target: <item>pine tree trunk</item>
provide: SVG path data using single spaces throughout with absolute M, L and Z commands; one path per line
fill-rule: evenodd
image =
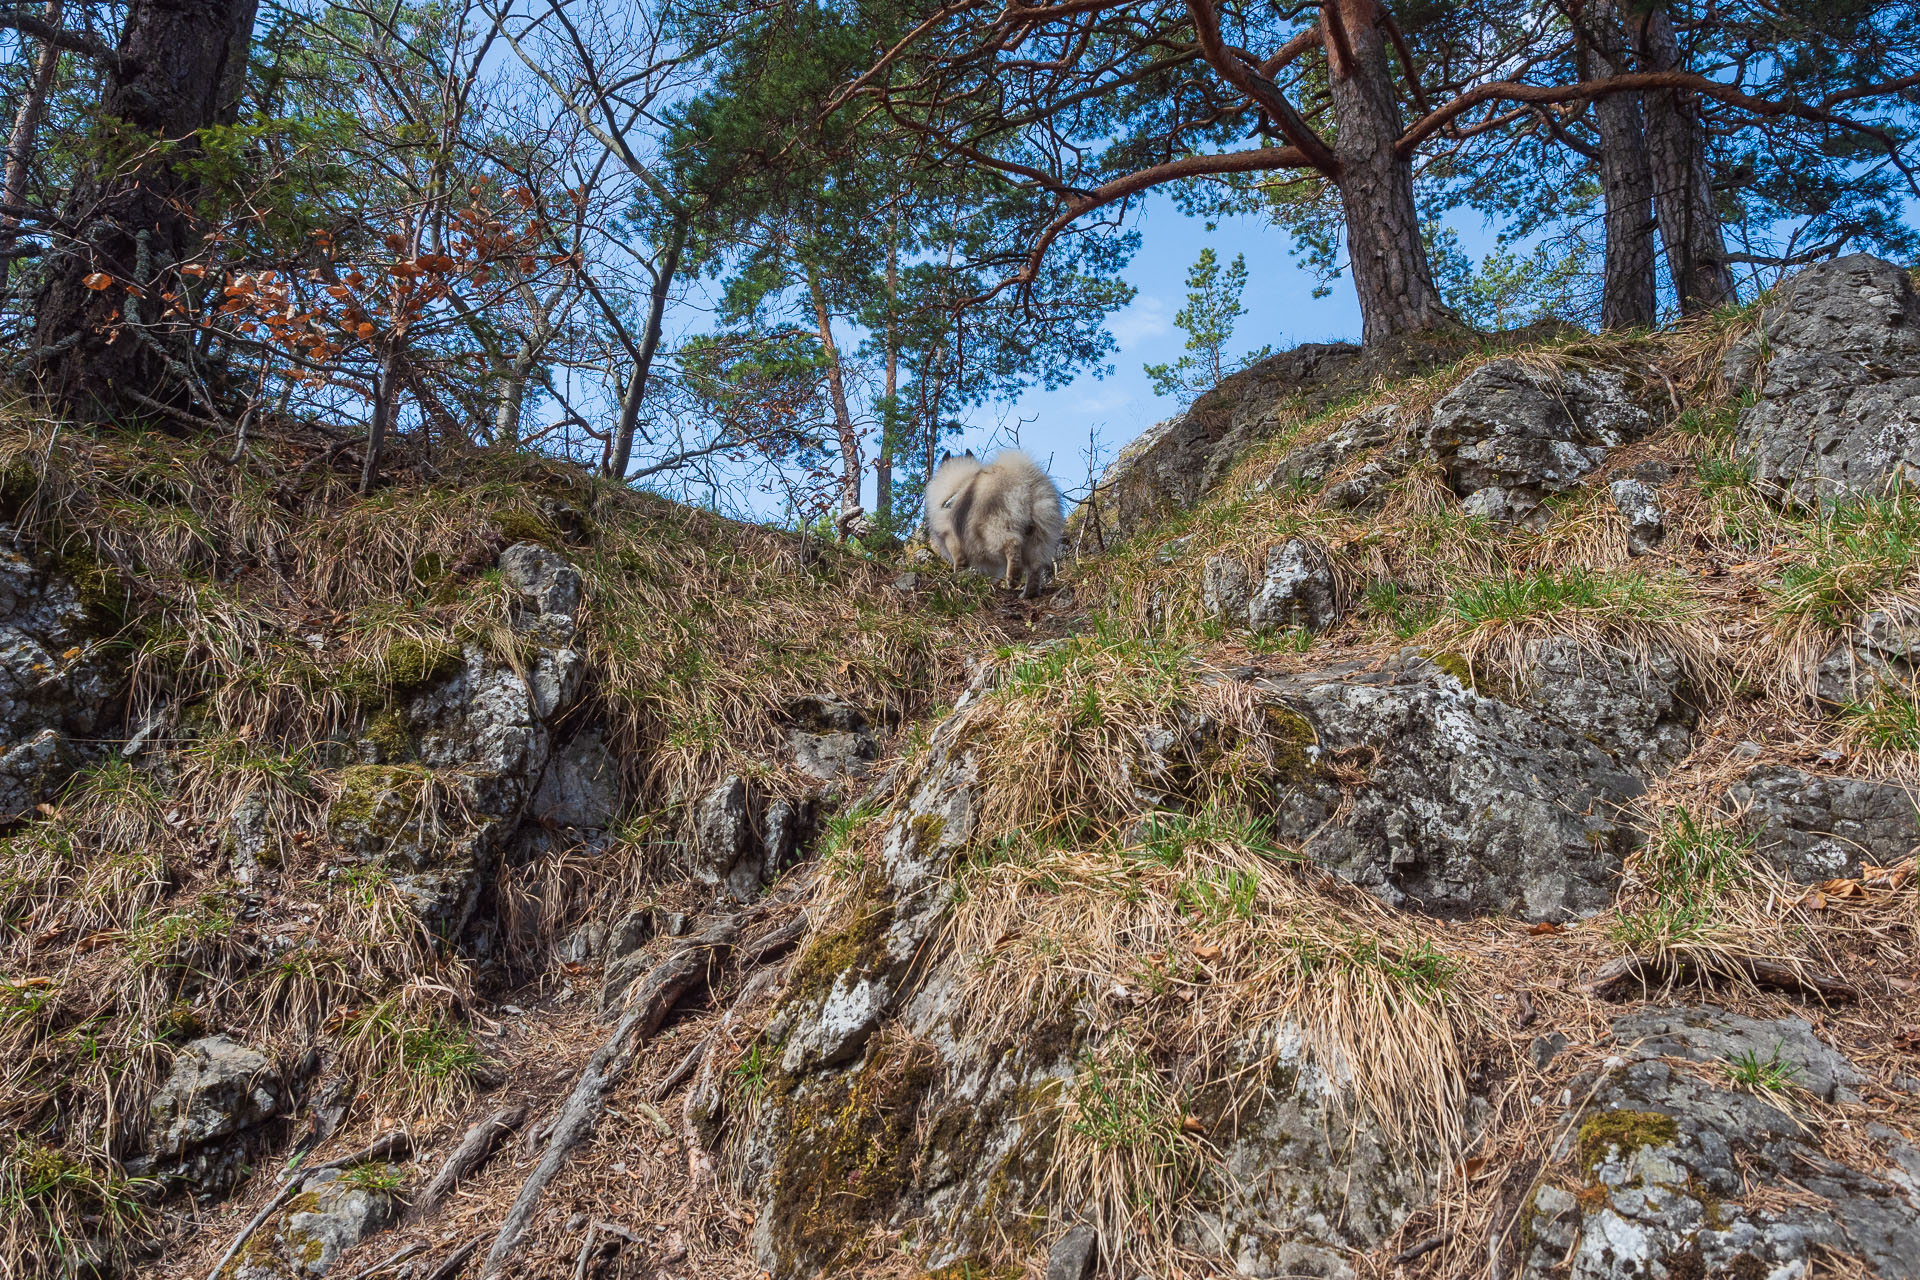
M 1610 330 L 1653 326 L 1657 312 L 1652 173 L 1648 161 L 1641 95 L 1624 93 L 1600 96 L 1592 106 L 1600 143 L 1599 158 L 1604 201 L 1605 255 L 1602 300 L 1602 327 Z M 1605 77 L 1632 71 L 1632 62 L 1613 0 L 1601 0 L 1587 7 L 1582 35 L 1593 52 L 1594 73 Z
M 1666 253 L 1670 278 L 1683 314 L 1695 314 L 1732 301 L 1736 295 L 1721 223 L 1711 188 L 1711 170 L 1692 95 L 1678 90 L 1650 93 L 1645 100 L 1646 137 L 1660 237 Z M 1648 71 L 1680 69 L 1682 60 L 1667 13 L 1657 8 L 1634 19 L 1642 63 Z
M 0 200 L 7 208 L 0 216 L 0 249 L 12 250 L 21 218 L 14 210 L 24 203 L 28 165 L 33 153 L 39 125 L 44 114 L 46 99 L 60 62 L 60 50 L 50 42 L 39 50 L 32 74 L 16 114 L 9 136 L 4 166 L 4 177 L 0 181 Z M 59 28 L 63 19 L 64 0 L 49 0 L 42 19 L 51 27 Z M 12 258 L 0 258 L 0 290 L 4 290 Z
M 156 334 L 139 335 L 120 323 L 127 293 L 120 282 L 136 283 L 151 300 L 144 317 L 150 322 L 158 316 L 160 292 L 179 285 L 172 268 L 198 251 L 202 235 L 190 211 L 198 193 L 173 160 L 195 156 L 194 132 L 218 120 L 236 81 L 229 69 L 231 59 L 245 56 L 254 4 L 247 0 L 133 0 L 118 48 L 120 63 L 108 75 L 99 113 L 107 127 L 128 129 L 174 144 L 170 152 L 126 169 L 81 175 L 70 205 L 82 225 L 49 262 L 46 285 L 36 307 L 35 334 L 42 385 L 68 412 L 91 417 L 110 415 L 130 392 L 170 402 L 185 397 L 167 387 L 166 363 Z M 85 281 L 102 272 L 117 282 L 111 287 L 92 291 Z M 144 265 L 150 278 L 137 278 Z
M 1327 32 L 1331 95 L 1337 131 L 1332 148 L 1341 168 L 1336 180 L 1341 197 L 1352 271 L 1362 316 L 1365 343 L 1396 335 L 1454 326 L 1460 323 L 1445 305 L 1434 281 L 1421 234 L 1414 197 L 1411 162 L 1394 147 L 1402 127 L 1391 78 L 1378 0 L 1332 0 L 1322 6 L 1322 28 Z
M 885 333 L 884 414 L 876 464 L 876 516 L 883 527 L 891 527 L 893 496 L 892 472 L 900 418 L 897 401 L 899 354 L 897 316 L 898 258 L 897 213 L 894 224 L 894 235 L 889 242 L 886 281 L 888 305 Z

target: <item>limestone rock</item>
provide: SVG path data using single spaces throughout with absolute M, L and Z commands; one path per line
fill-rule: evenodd
M 1744 1090 L 1716 1082 L 1716 1074 L 1674 1065 L 1669 1058 L 1721 1069 L 1729 1062 L 1778 1063 L 1790 1079 L 1828 1097 L 1843 1097 L 1862 1077 L 1800 1019 L 1760 1022 L 1703 1006 L 1636 1012 L 1614 1023 L 1616 1054 L 1596 1077 L 1576 1081 L 1570 1095 L 1583 1100 L 1559 1159 L 1571 1158 L 1578 1169 L 1547 1182 L 1534 1194 L 1523 1221 L 1522 1276 L 1614 1280 L 1677 1274 L 1787 1277 L 1806 1274 L 1825 1250 L 1862 1258 L 1879 1277 L 1920 1276 L 1920 1197 L 1899 1166 L 1912 1167 L 1920 1153 L 1888 1130 L 1889 1167 L 1854 1167 L 1836 1162 L 1812 1146 L 1809 1131 L 1762 1088 Z M 1749 1204 L 1748 1190 L 1786 1178 L 1804 1195 Z
M 1228 1260 L 1239 1275 L 1352 1277 L 1351 1253 L 1379 1245 L 1401 1226 L 1413 1206 L 1424 1203 L 1436 1188 L 1429 1161 L 1417 1159 L 1393 1130 L 1355 1112 L 1342 1098 L 1342 1082 L 1308 1054 L 1297 1030 L 1281 1034 L 1279 1060 L 1267 1076 L 1265 1100 L 1237 1130 L 1223 1151 L 1229 1189 L 1212 1210 L 1198 1214 L 1181 1241 L 1196 1250 Z
M 576 625 L 582 594 L 582 580 L 579 571 L 563 556 L 537 543 L 523 542 L 508 547 L 501 552 L 498 563 L 503 579 L 521 595 L 527 614 L 524 624 L 549 623 L 570 634 Z
M 344 1171 L 331 1170 L 312 1175 L 285 1208 L 260 1226 L 235 1259 L 221 1274 L 221 1280 L 314 1280 L 326 1274 L 345 1251 L 387 1225 L 396 1211 L 394 1195 L 385 1187 L 398 1186 L 401 1172 L 395 1165 L 367 1165 Z
M 1251 578 L 1243 562 L 1236 555 L 1221 554 L 1207 557 L 1202 566 L 1203 607 L 1209 616 L 1235 622 L 1244 617 L 1252 592 Z
M 1546 371 L 1510 358 L 1483 365 L 1434 405 L 1424 441 L 1444 469 L 1455 492 L 1471 502 L 1468 509 L 1495 519 L 1517 521 L 1530 517 L 1545 496 L 1572 488 L 1597 468 L 1612 448 L 1649 433 L 1659 422 L 1641 402 L 1637 374 L 1622 369 L 1570 367 Z
M 809 697 L 796 700 L 788 709 L 787 741 L 796 767 L 803 773 L 827 784 L 863 775 L 878 757 L 879 746 L 865 715 L 853 705 L 832 697 Z
M 1759 480 L 1776 488 L 1787 500 L 1803 506 L 1827 505 L 1860 495 L 1882 493 L 1891 483 L 1920 483 L 1920 302 L 1904 269 L 1870 255 L 1856 254 L 1808 267 L 1786 282 L 1761 312 L 1755 332 L 1729 352 L 1723 371 L 1735 386 L 1754 386 L 1759 398 L 1739 416 L 1740 446 Z
M 0 545 L 0 821 L 20 816 L 49 795 L 89 754 L 79 743 L 106 734 L 120 674 L 97 652 L 100 626 L 72 579 L 42 567 Z
M 1883 866 L 1898 862 L 1920 847 L 1920 799 L 1911 788 L 1897 783 L 1813 775 L 1789 766 L 1768 765 L 1755 768 L 1728 790 L 1726 805 L 1757 838 L 1756 849 L 1786 875 L 1803 884 L 1859 875 L 1866 863 Z
M 1380 341 L 1364 349 L 1351 343 L 1307 343 L 1272 356 L 1231 377 L 1200 398 L 1184 414 L 1158 424 L 1126 447 L 1104 473 L 1092 497 L 1073 513 L 1067 529 L 1072 545 L 1092 547 L 1095 530 L 1107 545 L 1147 529 L 1194 504 L 1224 478 L 1247 447 L 1280 431 L 1290 409 L 1321 410 L 1381 379 L 1403 377 L 1441 364 L 1460 355 L 1463 341 L 1455 335 L 1435 334 Z M 1538 333 L 1520 333 L 1514 338 L 1539 337 Z
M 1542 641 L 1522 677 L 1521 701 L 1643 772 L 1660 771 L 1687 755 L 1697 711 L 1686 701 L 1684 673 L 1673 655 L 1656 651 L 1645 664 L 1617 652 L 1587 650 L 1566 637 Z
M 554 750 L 553 725 L 577 697 L 584 674 L 584 657 L 572 644 L 581 596 L 578 571 L 556 552 L 525 542 L 501 552 L 502 575 L 520 593 L 524 607 L 515 620 L 528 639 L 518 670 L 477 644 L 466 644 L 453 671 L 412 691 L 389 711 L 413 758 L 403 762 L 365 763 L 345 769 L 327 818 L 331 832 L 353 852 L 388 863 L 425 923 L 444 936 L 455 936 L 466 925 L 485 883 L 531 807 L 545 806 L 545 814 L 559 826 L 605 825 L 618 798 L 613 763 L 591 735 L 574 739 L 548 778 Z
M 177 1053 L 171 1072 L 150 1104 L 146 1142 L 147 1156 L 138 1168 L 147 1174 L 181 1180 L 201 1194 L 219 1195 L 230 1189 L 238 1179 L 244 1154 L 238 1141 L 248 1131 L 280 1114 L 282 1101 L 272 1065 L 264 1054 L 221 1035 L 192 1041 Z
M 1320 632 L 1338 620 L 1339 612 L 1335 580 L 1325 551 L 1307 540 L 1295 538 L 1268 550 L 1262 578 L 1246 605 L 1248 625 L 1256 634 L 1294 627 Z
M 1074 1226 L 1061 1236 L 1050 1249 L 1045 1280 L 1093 1280 L 1099 1260 L 1098 1235 L 1092 1226 L 1082 1223 Z
M 600 831 L 612 825 L 619 814 L 620 796 L 618 764 L 599 732 L 590 730 L 579 734 L 551 753 L 528 812 L 541 823 L 587 832 Z
M 700 801 L 696 810 L 693 844 L 693 873 L 703 883 L 721 886 L 740 902 L 750 899 L 759 889 L 764 868 L 759 843 L 755 836 L 748 789 L 744 780 L 735 774 Z
M 1644 555 L 1658 545 L 1665 533 L 1664 516 L 1658 504 L 1658 497 L 1651 486 L 1637 479 L 1625 478 L 1613 481 L 1609 487 L 1610 496 L 1627 525 L 1627 547 L 1631 556 Z
M 1389 902 L 1445 915 L 1509 911 L 1534 920 L 1587 915 L 1608 906 L 1620 866 L 1639 839 L 1626 805 L 1645 790 L 1641 778 L 1590 740 L 1532 711 L 1474 693 L 1426 659 L 1408 651 L 1376 671 L 1354 662 L 1258 682 L 1310 725 L 1317 756 L 1348 754 L 1366 762 L 1363 779 L 1343 791 L 1310 766 L 1275 800 L 1276 835 L 1303 843 L 1308 856 Z

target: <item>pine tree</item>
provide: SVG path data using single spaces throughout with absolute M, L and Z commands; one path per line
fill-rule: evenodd
M 1267 346 L 1234 362 L 1227 353 L 1238 318 L 1247 312 L 1240 300 L 1249 278 L 1243 255 L 1237 255 L 1223 270 L 1213 249 L 1205 247 L 1188 271 L 1186 305 L 1176 313 L 1175 324 L 1188 335 L 1185 355 L 1173 362 L 1143 366 L 1157 396 L 1177 396 L 1188 402 L 1231 375 L 1265 357 L 1271 348 Z

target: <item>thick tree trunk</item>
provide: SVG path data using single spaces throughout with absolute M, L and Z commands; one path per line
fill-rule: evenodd
M 650 295 L 648 316 L 639 351 L 623 399 L 621 415 L 616 430 L 605 474 L 624 479 L 630 466 L 633 441 L 653 362 L 661 340 L 664 311 L 686 244 L 688 229 L 684 219 L 673 224 L 669 245 L 657 269 Z
M 166 362 L 157 334 L 132 332 L 120 322 L 130 283 L 154 300 L 145 317 L 150 323 L 159 314 L 158 296 L 172 278 L 172 267 L 199 250 L 200 231 L 191 212 L 196 193 L 176 163 L 197 153 L 193 133 L 219 118 L 236 80 L 228 68 L 233 57 L 245 57 L 253 0 L 133 0 L 118 48 L 120 62 L 108 77 L 100 109 L 105 127 L 128 129 L 156 140 L 156 154 L 136 166 L 81 176 L 71 201 L 80 232 L 48 263 L 47 284 L 36 308 L 35 331 L 41 383 L 68 411 L 87 416 L 110 415 L 127 392 L 170 401 L 184 396 L 166 389 Z M 86 282 L 101 273 L 113 279 L 110 288 L 89 289 Z
M 1364 342 L 1459 324 L 1438 291 L 1422 239 L 1414 197 L 1411 162 L 1394 147 L 1402 127 L 1395 98 L 1378 0 L 1332 0 L 1322 6 L 1322 23 L 1327 39 L 1331 95 L 1337 131 L 1332 148 L 1340 166 L 1335 181 L 1341 196 L 1352 271 L 1362 315 Z
M 46 98 L 59 65 L 60 51 L 50 40 L 40 50 L 10 131 L 0 187 L 0 200 L 7 208 L 0 216 L 0 249 L 12 250 L 21 219 L 15 211 L 24 203 L 28 166 L 33 153 L 39 125 L 44 114 Z M 42 18 L 48 26 L 58 30 L 62 21 L 65 0 L 49 0 Z M 0 257 L 0 289 L 4 289 L 12 259 Z
M 1647 149 L 1661 240 L 1666 253 L 1670 278 L 1683 314 L 1695 314 L 1732 301 L 1736 295 L 1721 223 L 1711 188 L 1711 171 L 1693 95 L 1676 90 L 1651 93 L 1644 100 Z M 1656 7 L 1634 20 L 1641 61 L 1648 71 L 1682 69 L 1680 51 L 1667 13 Z
M 1657 317 L 1652 170 L 1648 163 L 1641 95 L 1624 92 L 1601 97 L 1593 103 L 1594 119 L 1600 142 L 1599 159 L 1604 198 L 1605 256 L 1602 301 L 1602 326 L 1608 330 L 1653 326 Z M 1606 76 L 1628 73 L 1633 65 L 1613 0 L 1602 0 L 1587 7 L 1582 33 L 1592 52 L 1595 74 Z
M 807 275 L 810 295 L 816 320 L 818 336 L 827 358 L 826 374 L 841 456 L 840 515 L 844 517 L 860 508 L 859 489 L 865 468 L 859 433 L 852 419 L 846 394 L 840 354 L 831 329 L 831 317 L 826 305 L 817 271 L 809 266 Z

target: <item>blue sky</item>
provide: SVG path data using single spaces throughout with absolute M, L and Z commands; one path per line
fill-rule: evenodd
M 974 414 L 962 444 L 978 450 L 1012 444 L 1014 435 L 1066 491 L 1086 485 L 1086 455 L 1090 430 L 1098 434 L 1103 461 L 1151 426 L 1179 411 L 1176 400 L 1154 396 L 1142 365 L 1176 360 L 1182 353 L 1186 336 L 1174 326 L 1174 315 L 1184 303 L 1186 272 L 1203 247 L 1211 246 L 1224 263 L 1243 253 L 1250 274 L 1233 343 L 1233 356 L 1270 344 L 1278 350 L 1307 341 L 1357 338 L 1361 318 L 1348 281 L 1336 281 L 1328 298 L 1313 298 L 1314 278 L 1291 260 L 1289 236 L 1262 217 L 1246 216 L 1218 220 L 1210 233 L 1204 220 L 1183 216 L 1167 195 L 1149 198 L 1135 224 L 1142 234 L 1141 247 L 1124 275 L 1137 291 L 1134 302 L 1108 319 L 1119 350 L 1112 357 L 1113 373 L 1102 379 L 1086 373 L 1065 389 L 1031 391 L 1014 404 L 988 405 Z

